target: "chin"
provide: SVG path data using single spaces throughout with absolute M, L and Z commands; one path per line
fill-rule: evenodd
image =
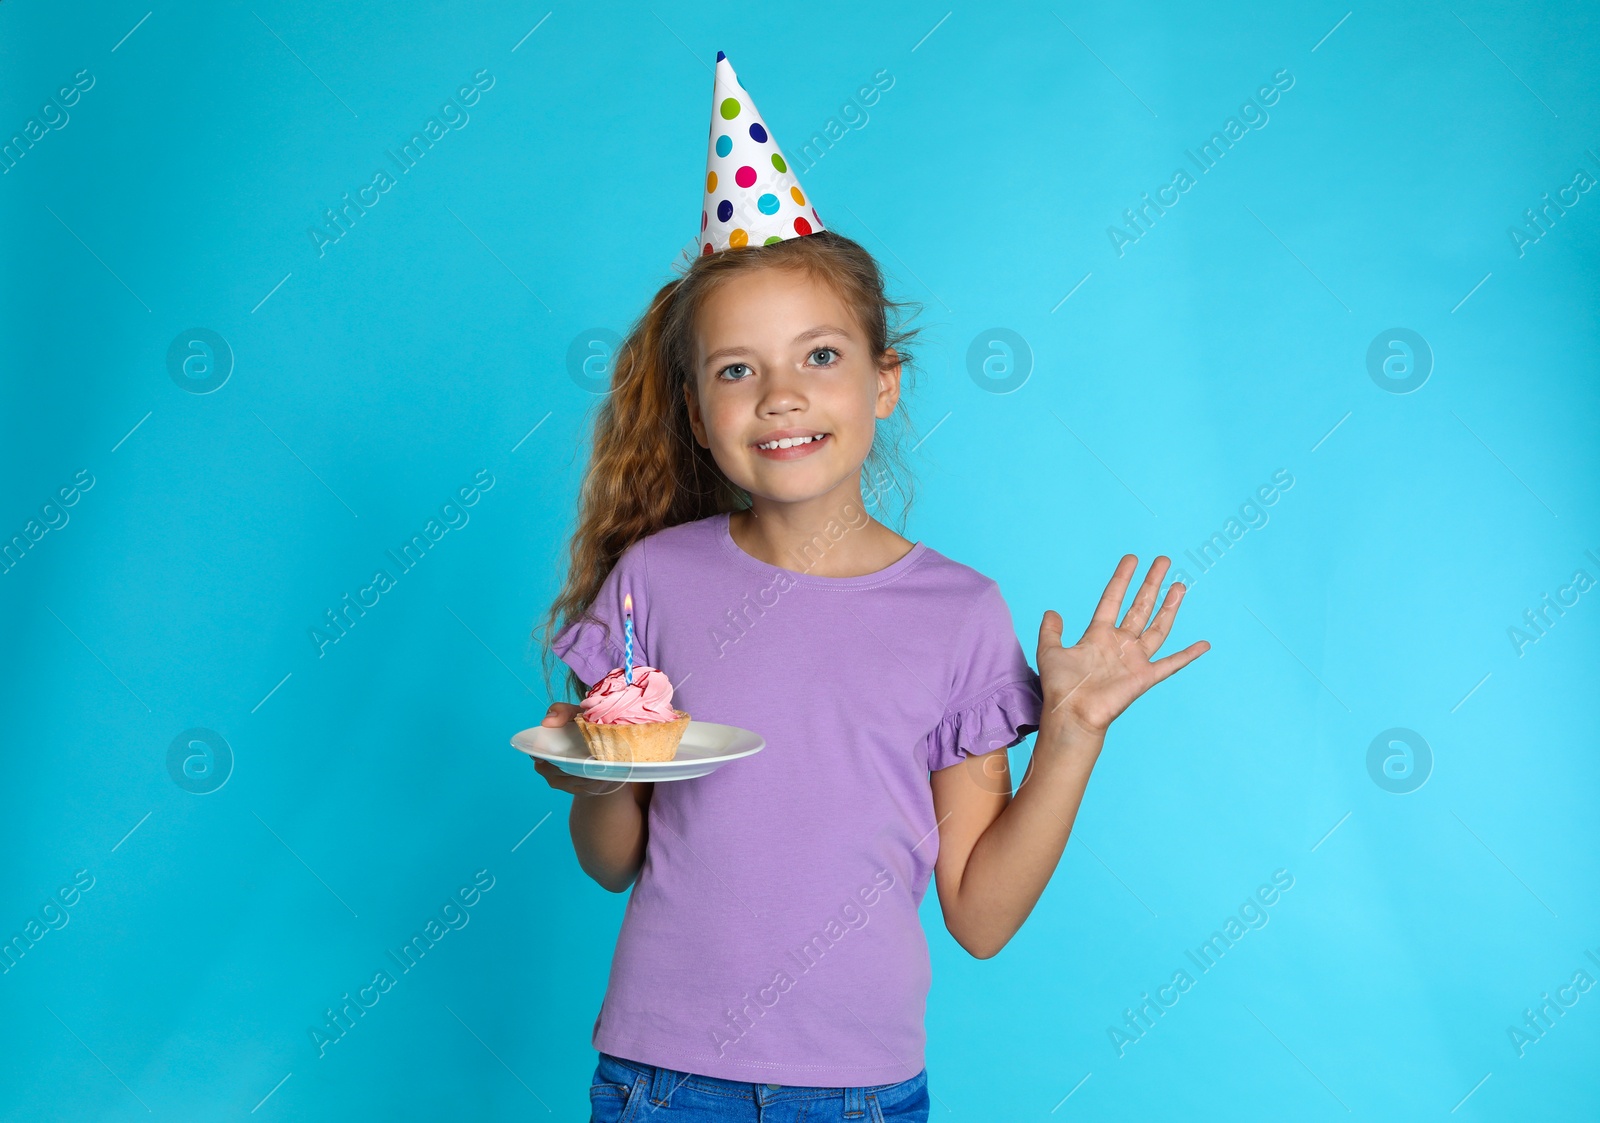
M 757 495 L 771 502 L 794 503 L 806 501 L 825 494 L 829 491 L 829 487 L 822 482 L 813 486 L 806 481 L 789 480 L 780 485 L 763 486 L 762 481 L 755 481 L 749 485 L 743 485 L 745 490 L 752 495 Z
M 772 465 L 754 465 L 753 470 L 742 473 L 737 477 L 729 473 L 729 479 L 748 493 L 779 502 L 794 502 L 809 499 L 825 493 L 837 482 L 830 473 L 817 472 L 809 467 L 802 471 L 794 471 L 794 465 L 779 463 Z
M 724 470 L 730 481 L 748 493 L 775 502 L 793 503 L 813 499 L 831 492 L 854 471 L 859 472 L 870 449 L 861 450 L 860 460 L 852 470 L 840 471 L 839 461 L 854 455 L 853 450 L 832 450 L 831 455 L 811 457 L 804 461 L 769 461 L 752 452 L 741 450 L 729 459 L 743 469 L 736 473 Z

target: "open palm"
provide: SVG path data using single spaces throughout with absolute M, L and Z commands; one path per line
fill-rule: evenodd
M 1044 698 L 1042 728 L 1073 728 L 1094 736 L 1103 736 L 1110 723 L 1144 692 L 1208 651 L 1211 644 L 1202 640 L 1152 663 L 1151 659 L 1170 633 L 1184 591 L 1181 583 L 1172 585 L 1159 612 L 1150 618 L 1160 586 L 1171 561 L 1163 555 L 1155 559 L 1120 625 L 1115 620 L 1139 559 L 1131 554 L 1122 557 L 1082 637 L 1072 647 L 1062 645 L 1063 619 L 1054 610 L 1045 612 L 1040 628 L 1037 661 Z

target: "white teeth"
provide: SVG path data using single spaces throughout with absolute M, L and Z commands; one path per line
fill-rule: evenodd
M 770 450 L 774 449 L 787 448 L 810 443 L 822 439 L 823 435 L 795 438 L 783 438 L 775 441 L 758 444 L 759 448 Z

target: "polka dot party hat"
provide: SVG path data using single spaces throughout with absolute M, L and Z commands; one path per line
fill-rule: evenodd
M 748 245 L 765 245 L 826 229 L 745 88 L 740 83 L 727 57 L 719 50 L 715 70 L 713 104 L 699 242 L 701 255 Z

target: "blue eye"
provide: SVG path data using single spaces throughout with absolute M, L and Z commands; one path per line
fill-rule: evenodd
M 735 363 L 723 368 L 719 373 L 719 377 L 724 377 L 731 371 L 740 369 L 749 370 L 747 364 L 739 363 Z M 737 381 L 743 379 L 737 378 L 728 378 L 729 381 Z
M 814 364 L 821 366 L 831 365 L 832 362 L 837 361 L 838 350 L 831 348 L 821 348 L 813 351 L 810 356 L 814 361 L 818 355 L 829 355 L 834 357 L 826 361 Z

